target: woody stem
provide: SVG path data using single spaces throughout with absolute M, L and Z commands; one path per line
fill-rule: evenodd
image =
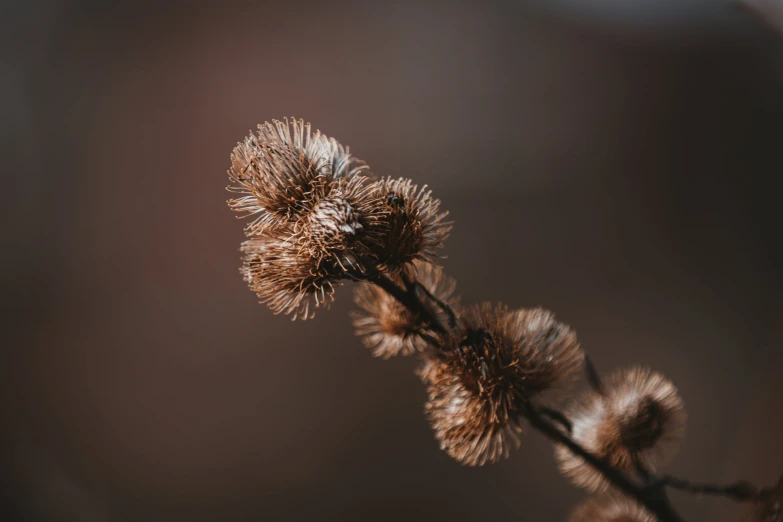
M 570 437 L 570 420 L 557 410 L 529 405 L 522 413 L 532 427 L 548 438 L 551 442 L 563 445 L 597 471 L 615 487 L 644 506 L 660 522 L 684 522 L 671 504 L 667 494 L 666 487 L 700 495 L 706 494 L 723 496 L 738 501 L 760 501 L 770 496 L 774 488 L 760 490 L 748 483 L 742 482 L 726 486 L 720 486 L 708 484 L 694 484 L 682 479 L 669 476 L 656 476 L 644 467 L 638 466 L 636 471 L 644 483 L 631 479 L 607 461 L 593 454 Z M 430 328 L 439 334 L 447 334 L 447 331 L 437 318 L 419 299 L 416 290 L 419 285 L 412 283 L 406 284 L 405 288 L 400 287 L 385 275 L 378 273 L 365 281 L 376 284 L 392 296 L 413 313 L 423 318 Z M 587 366 L 597 375 L 588 357 Z M 596 376 L 594 386 L 602 387 Z M 424 296 L 434 300 L 426 291 Z M 783 487 L 783 478 L 777 488 Z M 429 342 L 437 342 L 436 338 Z
M 663 490 L 656 491 L 645 488 L 632 480 L 605 460 L 594 455 L 577 443 L 568 435 L 554 424 L 538 410 L 531 406 L 524 413 L 531 426 L 555 443 L 562 444 L 599 472 L 618 489 L 627 495 L 635 499 L 654 515 L 659 522 L 683 522 L 682 518 L 676 513 L 668 501 Z
M 447 331 L 440 322 L 430 311 L 417 297 L 415 293 L 415 285 L 408 288 L 404 289 L 397 285 L 393 281 L 383 274 L 376 274 L 367 279 L 368 282 L 376 284 L 388 293 L 414 314 L 420 317 L 428 324 L 431 329 L 440 334 L 445 334 Z
M 601 473 L 620 490 L 637 500 L 658 517 L 659 522 L 683 522 L 667 502 L 659 502 L 653 496 L 650 491 L 632 481 L 621 472 L 613 467 L 607 462 L 593 455 L 574 441 L 565 433 L 550 421 L 550 417 L 556 417 L 559 422 L 567 418 L 553 410 L 542 412 L 531 406 L 523 413 L 531 425 L 554 442 L 562 444 L 579 456 Z M 377 274 L 367 279 L 368 282 L 376 284 L 388 293 L 413 313 L 423 317 L 436 332 L 443 334 L 447 333 L 446 329 L 440 323 L 421 302 L 415 293 L 416 285 L 406 285 L 405 289 L 399 286 L 386 276 L 382 274 Z

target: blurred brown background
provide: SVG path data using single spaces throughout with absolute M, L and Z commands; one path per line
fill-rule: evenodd
M 237 272 L 242 225 L 225 206 L 229 152 L 258 122 L 295 114 L 346 143 L 380 175 L 409 176 L 432 187 L 456 223 L 444 261 L 466 301 L 501 300 L 512 306 L 544 305 L 577 330 L 584 345 L 603 369 L 639 362 L 660 370 L 679 386 L 690 411 L 689 435 L 670 471 L 696 480 L 773 482 L 783 469 L 780 204 L 776 181 L 783 171 L 783 39 L 725 1 L 553 2 L 430 4 L 55 2 L 4 3 L 0 17 L 3 174 L 0 279 L 3 294 L 0 459 L 5 520 L 67 521 L 274 521 L 563 520 L 582 495 L 555 472 L 548 442 L 533 432 L 509 461 L 477 469 L 460 467 L 439 450 L 421 410 L 425 396 L 408 360 L 374 361 L 351 332 L 351 289 L 342 289 L 332 310 L 302 324 L 272 314 L 248 291 Z M 731 521 L 739 511 L 730 502 L 675 497 L 688 520 Z

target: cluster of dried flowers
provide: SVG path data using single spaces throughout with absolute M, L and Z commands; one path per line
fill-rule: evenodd
M 347 148 L 298 119 L 265 123 L 234 148 L 228 189 L 238 196 L 228 202 L 230 208 L 252 219 L 246 229 L 241 272 L 252 291 L 275 312 L 303 318 L 311 318 L 318 307 L 330 304 L 336 287 L 346 280 L 356 281 L 354 325 L 366 346 L 379 358 L 416 354 L 422 361 L 417 372 L 429 392 L 425 410 L 441 448 L 460 463 L 473 466 L 498 461 L 517 447 L 527 418 L 555 413 L 551 407 L 577 379 L 586 359 L 574 331 L 544 308 L 512 309 L 500 304 L 483 303 L 462 308 L 455 292 L 455 283 L 435 262 L 451 227 L 431 192 L 407 179 L 375 178 L 365 163 L 353 157 Z M 646 368 L 630 368 L 596 381 L 590 389 L 574 399 L 561 417 L 553 417 L 570 440 L 620 473 L 650 473 L 673 455 L 683 435 L 686 417 L 682 401 L 673 383 Z M 657 518 L 633 499 L 621 494 L 603 472 L 564 445 L 556 443 L 555 454 L 561 472 L 575 484 L 597 494 L 573 513 L 572 522 L 609 521 L 653 522 Z
M 448 234 L 451 225 L 443 220 L 447 214 L 439 212 L 439 203 L 424 186 L 421 190 L 409 180 L 375 179 L 365 164 L 351 155 L 348 148 L 317 131 L 313 132 L 309 123 L 293 119 L 262 124 L 233 150 L 229 191 L 238 194 L 228 203 L 231 209 L 253 219 L 245 229 L 247 239 L 242 246 L 244 257 L 242 272 L 251 289 L 275 312 L 305 318 L 312 317 L 316 308 L 331 303 L 336 286 L 343 280 L 367 280 L 377 273 L 399 271 L 416 260 L 432 258 Z

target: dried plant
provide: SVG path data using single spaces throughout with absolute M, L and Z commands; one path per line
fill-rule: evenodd
M 570 383 L 581 362 L 581 354 L 575 334 L 565 325 L 555 321 L 551 313 L 541 309 L 509 311 L 506 306 L 483 303 L 468 309 L 461 316 L 453 333 L 432 358 L 428 375 L 424 375 L 429 397 L 425 409 L 442 448 L 463 464 L 478 465 L 508 457 L 510 450 L 518 446 L 524 411 L 543 393 Z
M 644 368 L 634 368 L 617 372 L 608 379 L 601 394 L 591 390 L 578 399 L 565 411 L 572 424 L 571 432 L 573 440 L 596 456 L 606 460 L 617 469 L 632 471 L 639 465 L 654 472 L 656 467 L 667 462 L 675 453 L 684 434 L 686 417 L 684 406 L 673 384 L 660 375 Z M 581 458 L 559 444 L 556 448 L 556 456 L 561 472 L 579 486 L 594 492 L 604 491 L 610 485 L 603 476 Z
M 369 283 L 362 283 L 355 290 L 355 301 L 360 310 L 353 313 L 354 323 L 357 335 L 361 336 L 364 344 L 371 350 L 374 356 L 386 359 L 398 355 L 409 355 L 426 350 L 428 343 L 425 337 L 437 334 L 423 322 L 427 319 L 419 313 L 414 313 L 380 287 Z M 416 261 L 408 270 L 414 271 L 407 277 L 416 279 L 423 290 L 434 299 L 424 303 L 431 316 L 437 317 L 443 313 L 436 301 L 446 304 L 452 310 L 457 309 L 459 300 L 455 294 L 456 282 L 444 274 L 442 268 L 433 264 Z M 399 274 L 391 276 L 395 283 L 402 284 L 404 279 Z
M 392 272 L 396 271 L 415 259 L 430 260 L 437 258 L 437 249 L 442 246 L 451 228 L 451 224 L 443 220 L 448 214 L 439 212 L 440 201 L 432 197 L 426 186 L 419 189 L 412 181 L 403 178 L 395 179 L 386 178 L 377 183 L 378 195 L 385 207 L 386 212 L 384 219 L 386 226 L 384 241 L 380 244 L 377 253 L 385 268 Z
M 773 488 L 759 489 L 744 480 L 728 486 L 697 484 L 656 472 L 673 456 L 684 434 L 686 416 L 683 401 L 673 383 L 654 371 L 639 367 L 618 371 L 603 380 L 578 341 L 575 332 L 546 309 L 512 309 L 500 304 L 484 303 L 462 309 L 455 293 L 456 285 L 435 262 L 452 225 L 429 190 L 407 179 L 371 178 L 366 164 L 351 157 L 349 150 L 298 119 L 264 123 L 232 152 L 229 190 L 240 195 L 228 202 L 230 208 L 253 220 L 245 229 L 241 273 L 251 289 L 272 311 L 306 319 L 333 300 L 335 289 L 346 281 L 356 282 L 354 324 L 356 332 L 375 357 L 416 356 L 422 359 L 417 371 L 429 395 L 424 409 L 442 449 L 462 464 L 476 466 L 506 458 L 520 443 L 524 429 L 532 428 L 552 440 L 559 469 L 578 486 L 602 496 L 590 498 L 573 512 L 571 522 L 682 522 L 668 499 L 669 488 L 700 495 L 718 495 L 751 504 L 749 519 L 755 522 L 783 522 L 781 506 L 783 480 Z M 591 389 L 574 399 L 564 411 L 555 408 L 582 369 Z

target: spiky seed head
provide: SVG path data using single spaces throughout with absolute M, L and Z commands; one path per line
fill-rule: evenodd
M 365 170 L 367 166 L 350 155 L 348 148 L 342 146 L 337 141 L 311 129 L 311 125 L 301 120 L 286 118 L 283 122 L 276 120 L 259 125 L 257 133 L 252 133 L 236 146 L 231 156 L 232 165 L 228 173 L 231 183 L 228 190 L 240 196 L 228 201 L 229 207 L 246 217 L 256 216 L 246 228 L 247 235 L 252 236 L 288 224 L 308 211 L 308 204 L 315 194 L 313 187 L 316 182 L 328 183 L 340 179 L 349 178 Z
M 396 179 L 382 178 L 377 184 L 379 196 L 385 207 L 386 234 L 376 256 L 390 271 L 395 271 L 416 259 L 431 261 L 438 257 L 437 250 L 441 248 L 451 229 L 451 223 L 444 221 L 449 212 L 440 212 L 440 200 L 433 198 L 426 185 L 420 188 L 410 180 L 403 178 Z
M 578 505 L 569 518 L 569 522 L 656 522 L 656 518 L 643 507 L 636 502 L 624 496 L 617 494 L 606 494 L 598 497 L 590 498 Z
M 386 359 L 398 355 L 409 355 L 424 350 L 428 345 L 421 333 L 435 335 L 423 318 L 412 312 L 401 304 L 396 299 L 376 285 L 364 283 L 355 288 L 355 301 L 360 310 L 353 313 L 353 323 L 357 333 L 367 348 L 371 349 L 374 356 Z M 407 276 L 413 278 L 423 285 L 433 296 L 453 309 L 458 306 L 458 299 L 455 294 L 456 282 L 445 274 L 441 267 L 421 261 L 415 261 Z M 435 303 L 425 297 L 422 302 L 433 316 L 441 318 L 443 313 Z M 394 277 L 398 284 L 403 283 L 399 275 Z
M 291 315 L 293 319 L 299 318 L 306 319 L 313 317 L 316 308 L 329 305 L 332 301 L 335 287 L 339 285 L 343 270 L 328 260 L 314 258 L 308 252 L 298 250 L 292 242 L 280 237 L 261 237 L 244 241 L 241 248 L 244 254 L 243 263 L 240 271 L 252 292 L 256 293 L 262 303 L 267 304 L 275 314 L 282 313 Z
M 368 269 L 373 269 L 377 264 L 372 254 L 382 240 L 385 224 L 383 220 L 385 210 L 377 196 L 377 188 L 361 175 L 326 183 L 319 182 L 314 185 L 312 200 L 305 204 L 306 211 L 302 218 L 294 224 L 291 240 L 303 250 L 307 250 L 312 257 L 334 263 L 346 271 L 363 272 Z
M 661 375 L 643 367 L 636 367 L 617 372 L 604 382 L 604 396 L 591 390 L 578 398 L 567 410 L 567 415 L 572 422 L 572 438 L 590 452 L 598 457 L 607 459 L 612 465 L 621 470 L 631 470 L 639 463 L 652 470 L 665 463 L 675 454 L 684 435 L 686 416 L 683 402 L 675 386 Z M 555 452 L 560 470 L 576 484 L 589 490 L 597 492 L 606 490 L 610 485 L 602 475 L 563 446 L 557 446 Z
M 539 308 L 509 311 L 506 306 L 485 303 L 468 309 L 461 317 L 458 334 L 444 351 L 418 371 L 428 388 L 429 399 L 425 409 L 442 448 L 454 458 L 467 465 L 480 465 L 507 457 L 511 449 L 518 447 L 522 414 L 532 400 L 551 390 L 563 387 L 572 382 L 582 360 L 581 350 L 575 334 L 569 327 L 556 321 L 552 313 Z

